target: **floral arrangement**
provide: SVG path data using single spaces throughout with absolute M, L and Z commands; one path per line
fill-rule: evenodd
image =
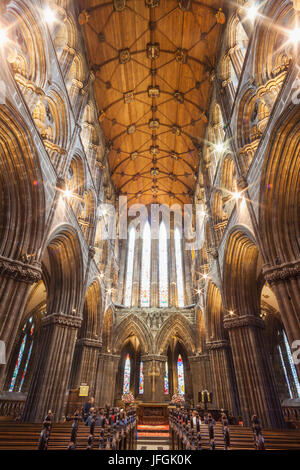
M 185 399 L 184 400 L 184 395 L 180 394 L 174 394 L 172 397 L 172 403 L 176 404 L 180 404 L 184 403 Z
M 124 403 L 125 404 L 129 404 L 134 402 L 134 397 L 132 393 L 131 392 L 127 392 L 122 395 L 122 400 Z

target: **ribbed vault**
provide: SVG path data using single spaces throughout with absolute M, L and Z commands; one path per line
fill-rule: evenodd
M 95 75 L 95 92 L 99 110 L 99 117 L 108 145 L 110 167 L 118 194 L 127 194 L 129 202 L 141 202 L 147 204 L 155 202 L 172 204 L 175 199 L 180 203 L 190 202 L 193 193 L 198 162 L 198 155 L 192 140 L 204 138 L 210 95 L 221 31 L 221 24 L 225 22 L 225 17 L 219 10 L 223 5 L 223 1 L 211 0 L 198 1 L 170 0 L 117 0 L 113 1 L 99 0 L 80 0 L 81 10 L 79 21 L 83 26 L 91 68 Z

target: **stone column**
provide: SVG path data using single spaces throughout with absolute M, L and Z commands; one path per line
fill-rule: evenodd
M 198 402 L 198 393 L 205 389 L 211 392 L 212 388 L 212 382 L 210 361 L 208 353 L 195 356 L 191 356 L 188 358 L 190 363 L 192 377 L 193 395 L 194 404 L 196 405 Z
M 103 407 L 106 405 L 113 405 L 115 400 L 116 375 L 117 375 L 119 361 L 121 356 L 104 353 L 100 353 L 98 359 L 98 366 L 96 382 L 95 401 L 97 405 Z
M 153 307 L 159 307 L 159 240 L 157 239 L 152 239 L 151 254 L 151 301 L 150 306 Z
M 102 346 L 102 342 L 94 339 L 86 338 L 81 338 L 76 341 L 73 363 L 73 368 L 71 376 L 71 388 L 78 388 L 81 383 L 86 383 L 89 387 L 89 394 L 94 397 L 95 393 L 95 388 L 97 372 L 99 351 Z
M 226 316 L 223 323 L 229 334 L 240 400 L 241 411 L 245 424 L 250 425 L 251 415 L 255 414 L 258 415 L 264 427 L 273 428 L 280 428 L 284 427 L 284 423 L 282 411 L 269 355 L 268 354 L 263 335 L 264 323 L 260 318 L 253 315 L 235 316 Z
M 296 261 L 295 263 L 286 263 L 286 264 L 270 268 L 265 266 L 264 269 L 264 276 L 271 286 L 274 293 L 277 299 L 282 319 L 292 352 L 293 352 L 292 346 L 294 341 L 300 340 L 300 317 L 299 313 L 300 299 L 300 261 Z M 300 380 L 300 363 L 295 365 L 297 371 L 299 380 Z M 299 348 L 297 347 L 294 351 Z
M 231 355 L 229 341 L 225 340 L 217 340 L 207 343 L 212 373 L 213 397 L 213 401 L 219 409 L 225 409 L 235 416 L 237 416 L 239 411 L 238 397 Z
M 23 262 L 10 259 L 0 256 L 0 340 L 5 342 L 6 356 L 6 364 L 8 364 L 19 327 L 23 312 L 26 305 L 26 300 L 32 284 L 38 282 L 41 278 L 41 271 L 39 262 L 33 265 Z M 7 369 L 7 365 L 0 365 L 0 390 L 2 390 L 4 385 Z
M 160 355 L 145 355 L 140 358 L 143 362 L 144 382 L 144 388 L 143 401 L 146 403 L 152 402 L 157 403 L 162 403 L 165 401 L 164 390 L 164 384 L 165 364 L 167 361 L 167 357 Z
M 70 374 L 77 332 L 81 325 L 82 319 L 75 316 L 54 313 L 43 318 L 42 323 L 42 328 L 39 339 L 37 360 L 28 395 L 23 414 L 23 420 L 31 422 L 41 422 L 50 408 L 54 414 L 54 420 L 57 422 L 61 420 L 64 415 L 65 411 Z

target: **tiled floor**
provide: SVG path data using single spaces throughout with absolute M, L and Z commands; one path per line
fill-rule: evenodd
M 152 445 L 144 446 L 139 446 L 138 444 L 137 449 L 138 450 L 156 450 L 154 451 L 159 450 L 163 451 L 165 450 L 169 450 L 169 446 L 164 447 L 162 446 L 150 446 Z

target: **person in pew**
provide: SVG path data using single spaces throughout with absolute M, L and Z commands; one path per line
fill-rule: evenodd
M 215 444 L 214 427 L 216 423 L 211 414 L 209 413 L 207 418 L 208 424 L 209 440 L 210 446 L 210 450 L 215 450 Z
M 265 445 L 264 438 L 262 432 L 262 428 L 260 424 L 260 421 L 257 415 L 253 415 L 251 419 L 253 432 L 254 440 L 254 446 L 256 450 L 266 450 Z
M 82 408 L 82 418 L 84 422 L 86 422 L 89 416 L 91 408 L 94 407 L 94 397 L 90 397 L 89 401 L 85 403 L 84 404 Z
M 243 419 L 242 416 L 239 416 L 238 419 L 238 426 L 239 426 L 243 427 L 244 425 Z
M 86 426 L 90 426 L 93 420 L 95 424 L 95 426 L 98 426 L 102 428 L 105 428 L 107 424 L 112 424 L 110 423 L 109 423 L 105 416 L 104 411 L 103 409 L 99 410 L 96 410 L 93 408 L 90 409 L 90 414 L 88 418 L 85 423 Z

